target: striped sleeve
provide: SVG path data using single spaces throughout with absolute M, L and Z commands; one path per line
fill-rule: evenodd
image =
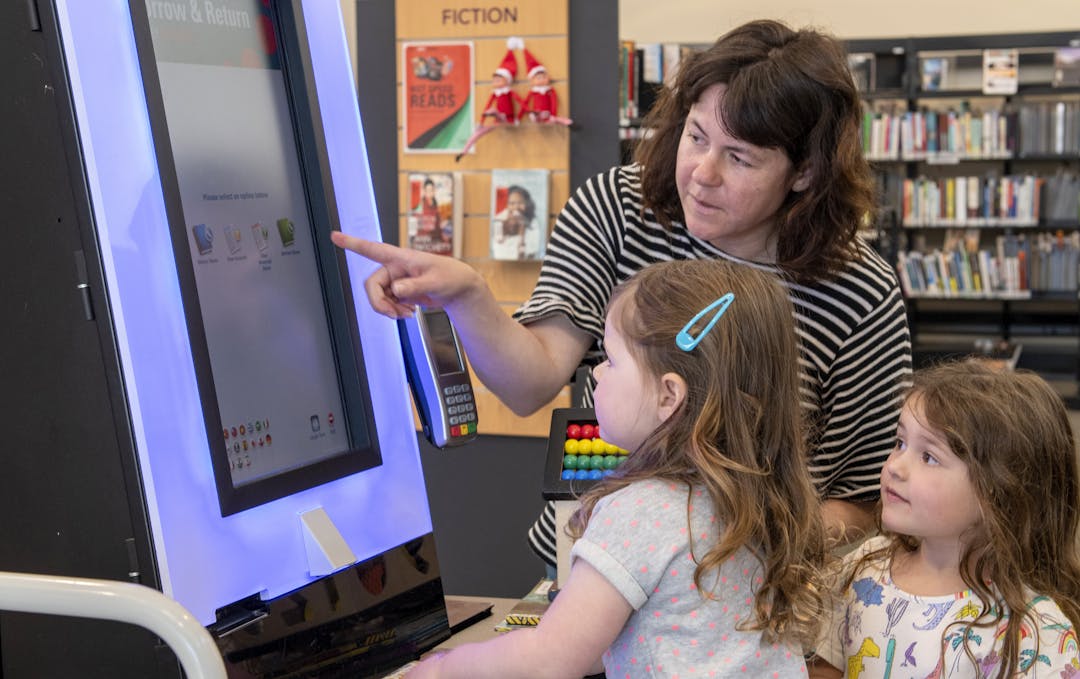
M 569 200 L 557 217 L 537 283 L 531 296 L 514 314 L 515 319 L 525 324 L 559 313 L 568 317 L 572 323 L 597 339 L 603 336 L 605 308 L 616 282 L 616 263 L 623 227 L 623 218 L 619 196 L 618 167 L 587 180 Z

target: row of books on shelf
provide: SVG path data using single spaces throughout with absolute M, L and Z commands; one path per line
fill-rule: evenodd
M 902 224 L 912 227 L 941 226 L 1036 226 L 1042 223 L 1072 222 L 1080 219 L 1080 175 L 1062 171 L 1048 177 L 1031 174 L 998 176 L 994 175 L 904 179 L 901 185 L 900 209 Z
M 662 84 L 670 82 L 682 59 L 693 50 L 693 46 L 677 43 L 640 43 L 630 40 L 621 40 L 620 45 L 619 62 L 620 68 L 619 109 L 620 120 L 626 124 L 645 115 L 649 111 Z
M 1080 147 L 1080 101 L 1046 101 L 1042 102 L 1027 102 L 998 109 L 982 111 L 963 105 L 943 110 L 922 109 L 915 111 L 875 110 L 868 105 L 864 107 L 862 126 L 863 151 L 868 158 L 884 160 L 922 160 L 947 162 L 963 159 L 998 159 L 1036 155 L 1062 155 L 1076 152 Z
M 962 231 L 950 230 L 940 248 L 902 252 L 898 254 L 897 269 L 904 294 L 909 297 L 946 297 L 1023 299 L 1030 298 L 1033 292 L 1077 292 L 1080 263 L 1080 232 L 1039 233 L 1028 239 L 1023 235 L 1003 235 L 996 237 L 993 248 L 980 246 L 977 228 Z

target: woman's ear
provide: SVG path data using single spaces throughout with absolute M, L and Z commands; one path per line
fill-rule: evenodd
M 809 187 L 811 179 L 809 167 L 805 164 L 797 170 L 791 189 L 794 192 L 800 192 L 804 191 Z
M 666 421 L 679 407 L 687 395 L 687 385 L 685 380 L 676 373 L 668 372 L 661 376 L 659 383 L 658 415 L 661 422 Z

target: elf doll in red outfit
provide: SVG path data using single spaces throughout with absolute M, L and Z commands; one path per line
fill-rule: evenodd
M 480 116 L 480 123 L 466 142 L 461 152 L 454 159 L 459 160 L 464 156 L 480 137 L 490 132 L 498 126 L 505 124 L 516 124 L 518 120 L 517 107 L 523 104 L 521 97 L 511 89 L 517 70 L 517 62 L 513 50 L 523 48 L 524 43 L 521 39 L 512 37 L 507 40 L 507 52 L 499 66 L 495 70 L 492 76 L 492 92 Z
M 531 83 L 531 88 L 529 93 L 522 103 L 519 120 L 527 116 L 532 122 L 572 125 L 572 120 L 557 115 L 558 109 L 557 95 L 550 83 L 550 77 L 545 68 L 528 50 L 523 49 L 528 70 L 527 75 Z

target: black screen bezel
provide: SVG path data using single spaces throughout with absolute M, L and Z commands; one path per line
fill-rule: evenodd
M 286 88 L 322 291 L 344 411 L 342 415 L 349 446 L 338 455 L 238 486 L 233 484 L 201 310 L 178 183 L 145 0 L 129 0 L 132 23 L 180 287 L 221 515 L 225 517 L 382 464 L 382 458 L 364 362 L 358 323 L 343 253 L 330 242 L 329 233 L 340 228 L 305 26 L 299 0 L 273 1 L 270 5 Z

